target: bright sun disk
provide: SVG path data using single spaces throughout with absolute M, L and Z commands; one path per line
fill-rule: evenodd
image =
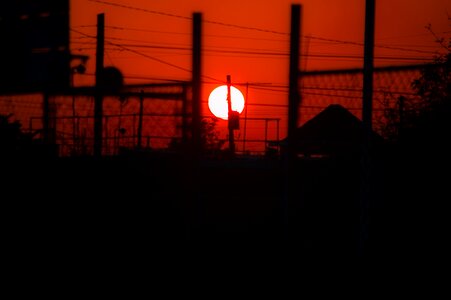
M 217 117 L 226 120 L 228 119 L 228 114 L 227 91 L 227 85 L 223 85 L 216 88 L 211 92 L 208 101 L 208 106 L 211 112 Z M 232 111 L 236 111 L 240 113 L 244 110 L 244 97 L 242 93 L 235 87 L 231 86 L 231 93 Z

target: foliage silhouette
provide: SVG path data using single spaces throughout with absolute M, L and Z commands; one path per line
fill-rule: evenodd
M 398 125 L 397 137 L 390 150 L 390 155 L 386 157 L 386 168 L 384 175 L 386 197 L 378 212 L 380 220 L 379 233 L 387 252 L 391 254 L 395 253 L 408 257 L 414 257 L 418 261 L 424 258 L 439 258 L 449 252 L 447 228 L 447 202 L 449 175 L 449 170 L 451 166 L 449 135 L 451 128 L 451 121 L 449 117 L 451 113 L 451 37 L 445 46 L 444 39 L 437 39 L 446 51 L 436 56 L 432 65 L 423 69 L 419 77 L 411 83 L 416 93 L 416 99 L 398 99 L 403 104 L 402 118 L 393 120 L 392 125 Z M 375 253 L 381 254 L 382 249 L 378 249 Z
M 432 63 L 424 67 L 420 72 L 420 76 L 411 83 L 416 95 L 409 97 L 401 96 L 396 99 L 396 106 L 385 109 L 385 118 L 387 121 L 382 130 L 384 134 L 389 140 L 401 142 L 402 139 L 405 142 L 411 140 L 420 140 L 420 135 L 426 138 L 439 138 L 439 135 L 446 133 L 442 130 L 450 126 L 446 116 L 449 112 L 450 108 L 451 96 L 451 36 L 446 43 L 446 38 L 438 38 L 429 25 L 428 28 L 434 36 L 444 51 L 436 55 Z
M 201 138 L 202 148 L 208 153 L 217 153 L 221 151 L 221 149 L 225 142 L 224 140 L 219 139 L 220 132 L 216 128 L 218 120 L 217 118 L 213 118 L 209 119 L 202 119 L 201 124 Z
M 447 133 L 451 127 L 449 119 L 449 115 L 451 108 L 451 36 L 446 46 L 444 38 L 436 39 L 446 51 L 435 56 L 433 66 L 422 69 L 420 77 L 413 82 L 412 86 L 421 100 L 420 104 L 416 113 L 410 114 L 406 122 L 408 129 L 401 133 L 400 139 L 415 139 L 419 140 L 424 139 L 425 142 L 432 143 L 438 146 L 438 144 L 444 144 Z
M 23 132 L 21 128 L 22 126 L 20 122 L 16 120 L 11 121 L 13 114 L 7 115 L 0 115 L 0 156 L 3 158 L 7 158 L 20 155 L 24 153 L 31 144 L 32 140 L 32 136 Z
M 214 118 L 205 118 L 201 120 L 201 141 L 202 151 L 206 154 L 217 155 L 222 153 L 222 148 L 226 140 L 220 139 L 220 132 L 216 129 L 218 119 Z M 175 138 L 170 141 L 169 149 L 175 151 L 183 151 L 183 146 L 180 139 Z

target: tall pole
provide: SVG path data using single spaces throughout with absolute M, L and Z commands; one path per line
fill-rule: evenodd
M 365 245 L 368 238 L 369 220 L 369 209 L 371 194 L 371 150 L 372 114 L 373 82 L 374 60 L 374 42 L 375 20 L 375 0 L 366 0 L 365 13 L 364 68 L 363 69 L 363 101 L 362 118 L 364 129 L 363 135 L 361 167 L 362 176 L 361 199 L 360 232 L 358 253 L 360 256 L 364 255 Z
M 227 94 L 228 114 L 228 121 L 229 141 L 229 146 L 230 154 L 234 156 L 235 151 L 234 132 L 232 120 L 232 109 L 231 88 L 231 76 L 227 74 Z
M 291 23 L 290 46 L 289 80 L 288 116 L 288 155 L 293 157 L 294 151 L 294 143 L 293 139 L 298 123 L 298 111 L 300 102 L 299 85 L 299 74 L 300 40 L 301 25 L 300 21 L 301 17 L 301 5 L 291 5 Z
M 366 132 L 370 132 L 372 128 L 372 108 L 373 86 L 374 57 L 374 44 L 375 10 L 375 0 L 366 0 L 365 23 L 365 33 L 364 56 L 363 81 L 363 105 L 362 118 L 366 131 Z
M 201 152 L 202 148 L 201 139 L 201 77 L 202 63 L 201 58 L 202 36 L 202 13 L 193 13 L 193 23 L 192 66 L 192 82 L 193 86 L 192 97 L 192 132 L 193 154 L 197 155 Z
M 192 101 L 191 112 L 192 116 L 191 123 L 191 141 L 190 150 L 192 169 L 192 173 L 187 180 L 191 183 L 192 194 L 194 214 L 193 226 L 194 233 L 199 231 L 204 221 L 204 210 L 203 197 L 200 184 L 201 183 L 200 156 L 202 151 L 201 128 L 201 102 L 202 56 L 202 13 L 193 13 L 192 34 Z
M 282 225 L 284 237 L 289 239 L 289 206 L 294 195 L 295 189 L 294 173 L 295 153 L 295 142 L 294 140 L 298 122 L 298 110 L 300 102 L 299 83 L 300 40 L 301 24 L 301 5 L 293 4 L 291 7 L 291 20 L 290 43 L 289 81 L 288 110 L 288 135 L 287 139 L 288 143 L 287 148 L 283 158 L 284 163 L 285 185 L 285 192 L 282 201 Z
M 103 13 L 97 15 L 97 36 L 96 59 L 96 71 L 95 75 L 96 85 L 96 91 L 94 107 L 94 156 L 99 157 L 102 155 L 102 134 L 103 128 L 102 124 L 103 114 L 103 98 L 102 75 L 104 67 L 104 35 L 105 17 Z

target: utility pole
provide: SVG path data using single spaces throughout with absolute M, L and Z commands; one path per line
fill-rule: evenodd
M 234 117 L 232 109 L 231 90 L 231 76 L 227 74 L 227 94 L 228 114 L 228 121 L 229 141 L 229 146 L 230 154 L 233 156 L 235 153 L 234 131 L 233 124 L 234 123 L 232 119 Z
M 202 39 L 202 13 L 193 13 L 193 23 L 192 66 L 192 82 L 193 86 L 192 97 L 192 147 L 193 153 L 196 157 L 201 153 L 202 149 L 201 136 L 201 77 L 202 63 L 201 59 Z
M 94 156 L 99 157 L 102 155 L 102 138 L 103 128 L 102 124 L 103 118 L 103 81 L 104 57 L 104 37 L 105 17 L 103 13 L 97 15 L 97 36 L 96 59 L 96 70 L 95 75 L 96 87 L 96 91 L 94 107 Z
M 365 13 L 365 30 L 364 53 L 363 84 L 363 101 L 362 118 L 364 129 L 362 143 L 361 173 L 362 179 L 360 211 L 360 230 L 358 254 L 364 256 L 365 245 L 368 238 L 369 220 L 369 209 L 371 197 L 371 175 L 372 171 L 371 160 L 371 143 L 372 121 L 372 109 L 373 87 L 374 55 L 374 41 L 375 19 L 375 0 L 366 0 Z
M 298 111 L 300 102 L 299 83 L 300 71 L 299 73 L 300 53 L 301 14 L 301 5 L 297 4 L 293 4 L 291 7 L 291 20 L 290 43 L 289 79 L 288 112 L 288 133 L 287 142 L 288 140 L 287 150 L 284 154 L 283 161 L 285 181 L 285 189 L 282 201 L 282 225 L 284 238 L 289 239 L 289 208 L 295 193 L 295 167 L 294 167 L 296 155 L 295 144 L 295 134 L 298 123 Z
M 202 151 L 201 128 L 201 99 L 202 59 L 202 14 L 198 12 L 192 14 L 192 89 L 191 112 L 191 140 L 189 145 L 192 171 L 187 179 L 191 186 L 192 193 L 190 198 L 193 199 L 193 226 L 188 234 L 191 234 L 192 229 L 194 234 L 203 227 L 205 212 L 203 200 L 203 196 L 201 190 L 201 167 L 200 160 Z
M 294 143 L 293 139 L 298 125 L 298 111 L 300 102 L 299 85 L 300 40 L 301 24 L 300 20 L 301 18 L 301 5 L 291 5 L 291 22 L 290 45 L 290 53 L 289 76 L 289 86 L 288 109 L 288 154 L 291 159 L 294 154 Z
M 371 132 L 372 128 L 372 108 L 373 86 L 374 57 L 374 31 L 375 23 L 375 0 L 366 0 L 365 23 L 365 33 L 364 56 L 363 81 L 363 105 L 362 118 L 365 128 L 365 132 Z

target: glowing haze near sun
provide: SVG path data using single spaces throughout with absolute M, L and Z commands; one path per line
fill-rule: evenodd
M 227 91 L 227 86 L 223 85 L 216 88 L 211 92 L 208 101 L 208 106 L 213 115 L 219 118 L 226 120 L 228 119 L 228 114 Z M 244 108 L 244 103 L 245 103 L 243 94 L 235 87 L 231 86 L 231 93 L 232 111 L 238 111 L 240 114 Z

